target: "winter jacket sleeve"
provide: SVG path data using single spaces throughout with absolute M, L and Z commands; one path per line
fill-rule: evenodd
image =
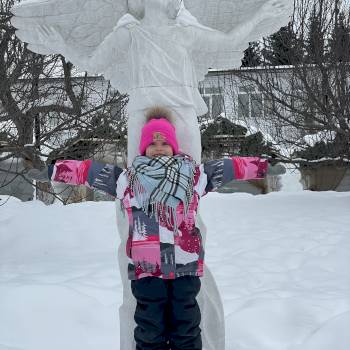
M 261 179 L 266 176 L 268 168 L 268 161 L 258 157 L 233 157 L 231 158 L 214 160 L 206 162 L 204 165 L 204 171 L 207 176 L 207 181 L 206 192 L 213 191 L 229 182 L 233 180 L 244 180 Z
M 75 160 L 65 160 L 61 161 L 57 161 L 54 165 L 49 166 L 49 178 L 53 181 L 65 183 L 71 185 L 83 185 L 95 189 L 100 190 L 113 196 L 116 196 L 116 186 L 119 176 L 123 171 L 122 169 L 116 166 L 97 162 L 90 160 L 79 161 Z

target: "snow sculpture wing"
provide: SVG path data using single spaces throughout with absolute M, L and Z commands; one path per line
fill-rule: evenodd
M 265 14 L 270 18 L 287 11 L 289 17 L 292 13 L 290 11 L 293 5 L 293 0 L 210 0 L 184 0 L 184 4 L 187 10 L 203 25 L 226 33 L 232 32 L 239 25 L 250 22 L 257 12 L 275 11 L 275 14 L 271 12 Z
M 12 9 L 13 16 L 12 23 L 17 30 L 16 34 L 23 41 L 28 43 L 31 50 L 38 53 L 45 54 L 59 53 L 65 55 L 74 48 L 76 54 L 81 56 L 90 55 L 114 28 L 121 17 L 128 12 L 127 0 L 28 0 L 15 5 Z M 68 52 L 62 52 L 62 48 L 57 53 L 57 49 L 51 44 L 49 35 L 47 40 L 43 40 L 39 33 L 44 27 L 52 27 L 63 37 Z
M 192 55 L 196 67 L 197 75 L 199 81 L 203 79 L 209 68 L 214 68 L 227 69 L 240 66 L 244 50 L 248 47 L 248 43 L 252 41 L 258 40 L 276 31 L 281 27 L 287 25 L 293 12 L 294 0 L 188 0 L 184 0 L 185 9 L 182 9 L 185 22 L 187 17 L 187 24 L 199 27 L 199 24 L 228 34 L 231 41 L 229 46 L 220 44 L 216 47 L 206 45 L 205 41 L 198 46 L 194 48 Z M 190 23 L 186 14 L 186 9 L 198 22 L 196 23 Z

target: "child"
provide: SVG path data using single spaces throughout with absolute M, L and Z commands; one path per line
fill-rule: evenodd
M 196 164 L 189 156 L 180 153 L 175 130 L 167 110 L 151 110 L 147 121 L 142 130 L 138 154 L 131 167 L 125 170 L 113 165 L 103 164 L 91 160 L 79 161 L 72 160 L 58 161 L 46 171 L 34 174 L 33 170 L 28 174 L 43 181 L 43 174 L 47 173 L 49 179 L 73 185 L 85 185 L 109 193 L 121 201 L 129 220 L 129 236 L 126 246 L 126 253 L 129 259 L 128 271 L 132 292 L 137 301 L 135 315 L 136 327 L 134 333 L 137 350 L 201 350 L 202 346 L 200 325 L 201 315 L 196 299 L 201 283 L 199 277 L 203 276 L 204 253 L 200 231 L 196 226 L 195 219 L 200 198 L 207 193 L 234 179 L 246 180 L 263 178 L 267 174 L 268 162 L 256 157 L 236 157 L 210 161 L 201 165 Z

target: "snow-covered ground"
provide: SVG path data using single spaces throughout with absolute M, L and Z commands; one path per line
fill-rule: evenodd
M 227 333 L 226 350 L 350 350 L 350 193 L 314 193 L 300 191 L 300 187 L 293 179 L 293 173 L 286 176 L 287 184 L 283 192 L 260 196 L 244 194 L 209 194 L 202 202 L 203 216 L 208 228 L 206 260 L 215 275 L 224 303 Z M 121 303 L 122 285 L 119 276 L 116 253 L 119 238 L 116 232 L 114 203 L 105 202 L 63 206 L 59 204 L 47 207 L 39 202 L 23 203 L 11 198 L 6 205 L 0 207 L 0 350 L 107 350 L 118 349 L 119 343 L 118 307 Z

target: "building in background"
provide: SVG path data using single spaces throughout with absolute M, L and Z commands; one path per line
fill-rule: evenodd
M 259 79 L 263 81 L 266 68 L 257 67 L 229 70 L 210 70 L 204 82 L 199 87 L 208 106 L 208 114 L 199 119 L 204 131 L 214 120 L 224 117 L 235 124 L 246 128 L 248 134 L 253 135 L 258 132 L 262 134 L 266 142 L 270 143 L 275 150 L 287 159 L 291 160 L 301 173 L 301 182 L 305 190 L 320 191 L 350 191 L 350 160 L 338 155 L 337 150 L 345 147 L 350 151 L 350 139 L 344 147 L 344 140 L 338 142 L 339 137 L 331 132 L 317 132 L 317 125 L 314 120 L 310 120 L 310 132 L 307 127 L 299 130 L 288 126 L 284 127 L 276 123 L 273 117 L 275 108 L 266 91 L 262 92 L 254 81 Z M 295 91 L 290 88 L 294 81 L 293 67 L 287 66 L 273 67 L 271 75 L 265 80 L 270 84 L 274 84 L 282 90 Z M 233 151 L 238 138 L 231 133 L 223 138 L 224 134 L 218 140 L 217 147 L 223 149 L 231 148 Z M 306 108 L 313 115 L 312 100 L 308 106 L 307 97 L 301 98 L 303 92 L 298 91 L 298 99 L 295 104 L 301 103 L 305 104 L 299 108 Z M 282 110 L 281 114 L 288 120 L 294 117 L 291 112 Z M 287 144 L 279 139 L 293 140 Z M 316 74 L 311 78 L 318 79 Z M 216 145 L 213 139 L 212 146 Z M 227 155 L 225 151 L 221 155 Z
M 256 85 L 248 82 L 246 78 L 242 79 L 242 74 L 254 76 L 261 73 L 261 68 L 248 68 L 232 70 L 210 70 L 204 81 L 200 83 L 199 89 L 208 107 L 208 113 L 198 118 L 204 135 L 206 129 L 216 121 L 227 120 L 236 126 L 236 132 L 222 132 L 212 136 L 210 149 L 212 154 L 206 154 L 204 149 L 204 158 L 227 156 L 231 153 L 247 155 L 242 151 L 241 144 L 245 142 L 247 137 L 260 134 L 264 142 L 277 149 L 280 153 L 287 152 L 284 146 L 275 141 L 273 135 L 274 126 L 269 118 L 272 102 L 265 98 L 263 94 Z M 78 130 L 69 130 L 66 134 L 62 134 L 60 142 L 64 143 L 64 139 L 69 139 L 73 141 L 64 146 L 68 150 L 72 151 L 71 157 L 79 157 L 76 146 L 80 146 L 80 157 L 87 157 L 103 162 L 119 162 L 122 166 L 126 151 L 126 142 L 113 142 L 109 139 L 105 139 L 99 134 L 79 135 Z M 314 166 L 306 166 L 302 158 L 300 167 L 304 189 L 315 190 L 327 190 L 350 191 L 350 167 L 346 164 L 334 167 L 331 162 L 327 164 L 320 162 Z M 28 183 L 24 184 L 23 180 L 17 176 L 15 181 L 11 175 L 3 172 L 0 175 L 0 194 L 11 194 L 23 200 L 29 200 L 33 198 L 33 192 Z M 81 189 L 80 195 L 78 190 L 67 187 L 63 188 L 61 184 L 56 187 L 57 193 L 61 193 L 67 202 L 79 201 L 85 198 L 91 200 L 106 199 L 106 197 Z M 90 87 L 96 92 L 96 101 L 101 93 L 109 85 L 100 77 L 90 77 Z M 121 118 L 120 128 L 126 136 L 126 112 L 123 105 L 114 106 L 116 118 Z M 288 79 L 291 67 L 282 67 L 276 75 L 283 84 L 288 84 Z M 254 193 L 265 193 L 271 190 L 253 188 L 242 184 L 243 191 Z M 0 167 L 10 170 L 14 163 L 18 167 L 20 162 L 9 160 L 0 163 Z M 0 135 L 0 157 L 6 152 L 5 145 L 5 135 Z M 51 124 L 53 129 L 59 121 L 52 115 Z M 230 188 L 223 191 L 239 191 L 236 184 Z M 269 186 L 277 190 L 281 186 L 276 182 Z M 259 155 L 256 151 L 249 149 L 249 155 Z M 89 103 L 93 105 L 94 94 L 91 94 Z M 60 156 L 54 152 L 49 157 L 54 158 Z M 329 185 L 329 178 L 338 179 Z M 218 150 L 213 151 L 215 144 L 219 145 Z M 301 133 L 300 138 L 306 136 Z M 57 80 L 56 84 L 63 83 Z M 66 195 L 70 192 L 75 195 Z M 62 157 L 66 156 L 63 151 Z M 79 130 L 83 130 L 80 125 Z

